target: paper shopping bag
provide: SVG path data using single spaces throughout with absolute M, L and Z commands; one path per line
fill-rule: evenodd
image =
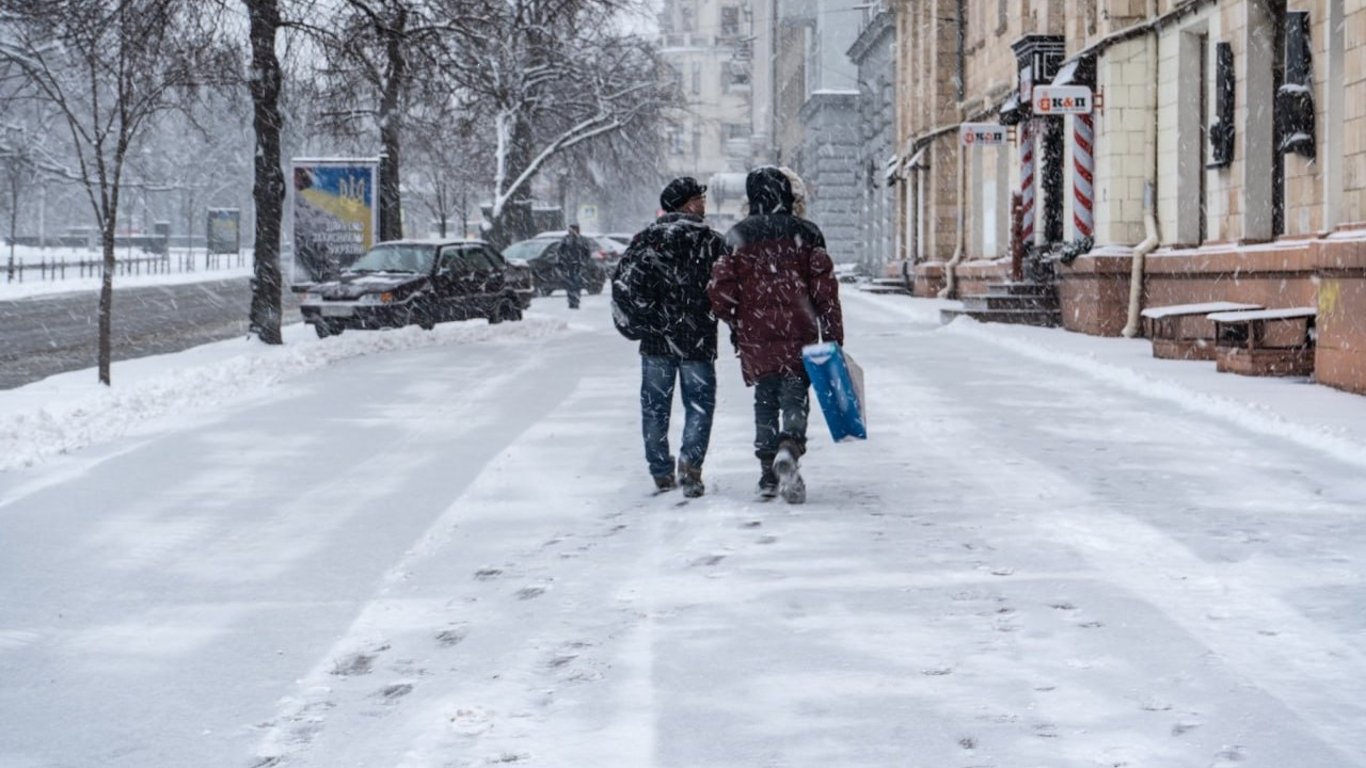
M 817 399 L 833 438 L 837 442 L 853 439 L 866 439 L 863 375 L 861 367 L 836 342 L 825 342 L 803 347 L 803 362 Z

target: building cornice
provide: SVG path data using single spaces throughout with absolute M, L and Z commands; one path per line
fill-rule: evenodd
M 847 56 L 858 65 L 883 38 L 891 38 L 893 31 L 893 18 L 891 13 L 884 10 L 878 12 L 861 30 L 858 36 L 847 52 Z
M 803 104 L 799 111 L 798 118 L 802 123 L 806 123 L 819 112 L 825 109 L 838 109 L 851 110 L 856 107 L 859 94 L 855 91 L 818 90 L 813 92 Z

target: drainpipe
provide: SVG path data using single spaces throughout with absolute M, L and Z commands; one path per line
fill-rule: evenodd
M 1145 129 L 1145 167 L 1149 176 L 1145 184 L 1144 197 L 1144 219 L 1145 239 L 1135 247 L 1132 257 L 1130 288 L 1127 323 L 1121 332 L 1125 338 L 1134 338 L 1140 334 L 1140 318 L 1145 271 L 1146 256 L 1156 249 L 1159 239 L 1156 216 L 1157 144 L 1158 102 L 1158 64 L 1157 60 L 1159 27 L 1153 26 L 1149 39 L 1149 54 L 1153 72 L 1150 85 L 1150 96 L 1153 113 Z M 1149 18 L 1156 18 L 1156 0 L 1147 0 Z
M 968 150 L 960 141 L 958 147 L 958 216 L 955 253 L 945 267 L 946 283 L 937 296 L 942 299 L 956 297 L 957 291 L 956 268 L 965 255 L 966 203 L 966 154 Z M 966 93 L 966 0 L 958 0 L 956 4 L 956 56 L 955 60 L 956 74 L 956 97 L 961 109 Z
M 966 204 L 966 160 L 965 156 L 968 149 L 960 144 L 958 150 L 958 222 L 955 251 L 950 261 L 945 266 L 946 284 L 937 295 L 939 299 L 957 298 L 957 291 L 956 268 L 965 256 Z

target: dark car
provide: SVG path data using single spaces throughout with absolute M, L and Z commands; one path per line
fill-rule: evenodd
M 292 286 L 294 291 L 302 294 L 300 308 L 305 322 L 313 325 L 320 338 L 337 334 L 346 329 L 394 328 L 414 324 L 429 330 L 439 322 L 486 317 L 490 323 L 522 319 L 522 300 L 508 284 L 505 259 L 487 243 L 475 240 L 442 240 L 438 241 L 390 241 L 374 246 L 333 281 Z
M 507 286 L 518 296 L 520 308 L 525 309 L 530 307 L 532 299 L 536 294 L 535 284 L 531 268 L 526 262 L 520 259 L 508 259 L 490 247 L 490 253 L 498 264 L 503 268 Z
M 567 288 L 558 264 L 559 243 L 564 233 L 549 233 L 508 245 L 503 252 L 505 258 L 524 260 L 530 268 L 537 295 L 548 295 L 556 290 Z M 584 269 L 581 276 L 582 289 L 589 294 L 600 294 L 604 289 L 609 271 L 598 258 L 594 258 Z

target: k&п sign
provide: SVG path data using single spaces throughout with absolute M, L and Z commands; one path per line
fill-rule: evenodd
M 1037 115 L 1091 114 L 1093 110 L 1093 95 L 1091 89 L 1085 86 L 1035 86 L 1032 98 L 1032 110 Z
M 965 146 L 996 146 L 1005 145 L 1008 141 L 1007 127 L 993 123 L 962 123 L 960 127 L 960 143 Z

